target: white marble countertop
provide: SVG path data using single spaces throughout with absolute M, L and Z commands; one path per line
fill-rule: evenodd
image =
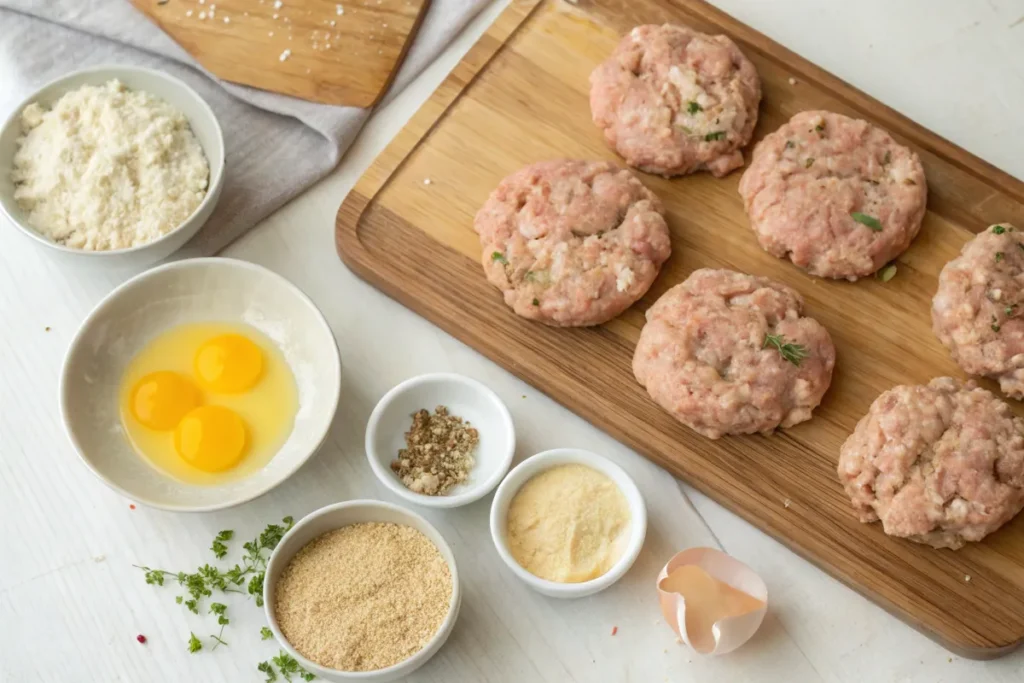
M 174 590 L 148 587 L 133 563 L 186 569 L 211 560 L 208 541 L 223 527 L 247 538 L 283 515 L 301 516 L 327 503 L 359 497 L 395 500 L 373 477 L 361 449 L 364 424 L 378 397 L 399 380 L 427 371 L 450 370 L 478 378 L 494 388 L 510 406 L 519 431 L 517 460 L 552 446 L 579 446 L 607 454 L 631 472 L 647 499 L 652 524 L 643 554 L 625 580 L 600 595 L 570 603 L 543 598 L 519 583 L 495 555 L 487 529 L 488 499 L 455 511 L 422 511 L 449 539 L 464 577 L 465 597 L 459 624 L 440 653 L 410 681 L 777 681 L 785 683 L 887 681 L 1006 683 L 1024 681 L 1024 652 L 992 662 L 971 662 L 951 655 L 708 499 L 676 483 L 670 476 L 356 278 L 338 260 L 333 247 L 333 216 L 347 190 L 497 13 L 498 5 L 487 10 L 415 84 L 374 116 L 337 171 L 232 245 L 224 255 L 260 263 L 294 281 L 322 308 L 337 337 L 344 365 L 342 403 L 330 437 L 319 454 L 282 486 L 250 504 L 217 513 L 182 515 L 139 508 L 102 486 L 77 459 L 61 431 L 56 403 L 58 375 L 64 351 L 83 317 L 120 279 L 61 271 L 43 251 L 0 224 L 0 520 L 0 682 L 258 681 L 255 664 L 276 653 L 275 645 L 258 640 L 263 611 L 241 599 L 229 601 L 232 623 L 224 633 L 231 646 L 190 656 L 184 647 L 189 632 L 211 633 L 210 620 L 195 618 L 173 603 Z M 862 0 L 858 2 L 712 0 L 720 7 L 935 131 L 1020 178 L 1024 174 L 1024 0 Z M 718 545 L 756 568 L 768 582 L 772 606 L 764 626 L 752 642 L 727 658 L 702 659 L 685 650 L 659 618 L 653 585 L 657 569 L 675 550 L 692 545 Z M 18 56 L 0 54 L 0 83 L 5 65 Z

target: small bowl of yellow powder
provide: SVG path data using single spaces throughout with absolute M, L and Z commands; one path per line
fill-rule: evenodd
M 576 449 L 555 449 L 532 456 L 513 469 L 498 488 L 491 507 L 490 522 L 491 534 L 499 555 L 518 577 L 538 592 L 552 597 L 575 598 L 594 594 L 613 584 L 629 570 L 639 554 L 645 538 L 647 519 L 645 504 L 638 488 L 625 471 L 607 459 L 587 451 Z
M 389 503 L 359 499 L 328 506 L 306 516 L 282 539 L 269 560 L 264 586 L 264 604 L 270 628 L 277 640 L 307 670 L 328 681 L 391 681 L 403 679 L 428 661 L 443 645 L 454 626 L 462 600 L 454 556 L 440 533 L 421 516 Z

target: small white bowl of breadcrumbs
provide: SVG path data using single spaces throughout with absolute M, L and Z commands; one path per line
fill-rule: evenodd
M 462 600 L 454 555 L 437 529 L 418 515 L 393 504 L 369 500 L 355 500 L 324 507 L 303 518 L 282 539 L 269 560 L 264 583 L 264 606 L 271 631 L 286 651 L 306 670 L 327 681 L 392 681 L 404 678 L 427 662 L 444 644 L 455 624 Z

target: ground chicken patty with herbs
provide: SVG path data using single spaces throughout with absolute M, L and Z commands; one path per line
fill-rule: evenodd
M 959 548 L 967 542 L 978 541 L 1012 519 L 1024 506 L 1024 421 L 1013 415 L 1008 405 L 988 391 L 946 376 L 922 385 L 900 385 L 878 396 L 842 447 L 837 473 L 863 523 L 881 520 L 885 533 L 941 548 Z
M 701 269 L 667 292 L 650 308 L 633 359 L 634 374 L 655 401 L 679 421 L 712 440 L 727 434 L 767 433 L 808 420 L 830 384 L 836 353 L 828 331 L 817 321 L 802 314 L 803 299 L 795 290 L 769 279 L 726 270 Z
M 896 142 L 888 133 L 864 121 L 825 111 L 809 111 L 800 113 L 759 143 L 738 186 L 752 227 L 762 248 L 776 257 L 789 258 L 794 264 L 816 276 L 851 280 L 870 275 L 906 250 L 919 231 L 925 212 L 927 190 L 923 167 L 916 153 Z
M 504 293 L 505 302 L 520 316 L 555 326 L 585 326 L 601 324 L 615 317 L 644 295 L 670 254 L 670 238 L 661 202 L 632 172 L 606 162 L 565 160 L 536 163 L 504 178 L 475 217 L 474 227 L 483 245 L 482 262 L 488 280 Z
M 932 303 L 933 330 L 961 368 L 970 374 L 986 376 L 998 380 L 1002 391 L 1013 398 L 1024 399 L 1024 234 L 1010 224 L 994 225 L 975 237 L 964 246 L 960 255 L 945 266 L 940 274 L 938 288 Z
M 609 59 L 597 67 L 590 76 L 590 103 L 594 123 L 603 130 L 607 141 L 630 165 L 651 173 L 672 177 L 706 169 L 718 178 L 743 165 L 743 156 L 739 150 L 749 142 L 756 124 L 761 93 L 760 79 L 753 65 L 728 37 L 705 35 L 682 25 L 639 25 L 623 38 Z

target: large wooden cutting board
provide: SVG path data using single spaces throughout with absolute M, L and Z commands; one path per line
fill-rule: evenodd
M 515 0 L 363 177 L 339 209 L 336 237 L 341 258 L 359 275 L 668 470 L 686 480 L 850 586 L 952 650 L 975 659 L 1006 654 L 1024 639 L 1024 515 L 981 543 L 957 551 L 937 550 L 886 536 L 878 525 L 859 524 L 835 476 L 839 447 L 877 395 L 897 383 L 923 383 L 938 375 L 962 375 L 930 331 L 930 301 L 940 269 L 972 234 L 994 222 L 1011 221 L 1024 227 L 1024 185 L 885 107 L 746 26 L 698 0 L 611 0 L 570 4 L 554 0 Z M 897 276 L 887 284 L 871 278 L 855 283 L 818 280 L 761 251 L 749 226 L 736 189 L 740 172 L 719 181 L 706 174 L 672 180 L 644 176 L 645 182 L 666 201 L 674 253 L 648 295 L 618 319 L 596 329 L 553 329 L 514 317 L 482 275 L 479 243 L 471 227 L 474 213 L 502 177 L 529 162 L 556 157 L 614 158 L 590 120 L 587 75 L 633 24 L 672 21 L 730 35 L 753 60 L 765 84 L 758 139 L 804 108 L 824 108 L 873 120 L 920 153 L 929 181 L 929 211 L 919 238 L 899 260 Z M 711 442 L 677 423 L 650 400 L 631 375 L 631 356 L 648 306 L 697 267 L 724 267 L 769 276 L 795 287 L 806 297 L 808 312 L 830 329 L 839 353 L 833 385 L 811 421 L 768 437 L 731 437 Z
M 429 0 L 130 0 L 209 71 L 224 80 L 324 104 L 370 107 L 383 95 L 399 67 L 429 5 Z

